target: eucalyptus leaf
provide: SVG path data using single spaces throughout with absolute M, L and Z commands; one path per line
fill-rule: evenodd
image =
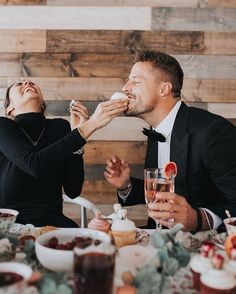
M 173 258 L 169 258 L 169 259 L 164 261 L 163 264 L 163 272 L 167 274 L 168 275 L 169 275 L 173 276 L 179 268 L 179 263 L 177 259 Z
M 151 242 L 153 246 L 153 247 L 157 248 L 161 248 L 168 242 L 168 238 L 166 234 L 162 232 L 156 232 L 152 234 L 150 240 L 151 238 Z
M 160 248 L 158 251 L 158 255 L 160 260 L 161 266 L 165 260 L 169 259 L 169 256 L 167 247 L 162 247 L 164 248 Z
M 180 231 L 184 228 L 184 225 L 179 223 L 177 223 L 174 227 L 169 230 L 169 233 L 173 236 L 174 236 Z

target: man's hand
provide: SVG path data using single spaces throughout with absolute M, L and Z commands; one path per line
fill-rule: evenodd
M 112 156 L 111 159 L 106 160 L 106 170 L 104 173 L 104 175 L 107 181 L 117 189 L 121 189 L 121 190 L 127 187 L 130 182 L 130 168 L 127 162 L 118 158 L 117 156 Z
M 156 197 L 156 203 L 148 203 L 148 211 L 149 217 L 156 219 L 161 219 L 162 225 L 163 225 L 169 228 L 173 227 L 176 223 L 180 223 L 184 225 L 184 231 L 195 231 L 197 224 L 197 213 L 186 200 L 185 198 L 177 194 L 168 192 L 157 192 Z M 174 222 L 169 220 L 174 219 Z

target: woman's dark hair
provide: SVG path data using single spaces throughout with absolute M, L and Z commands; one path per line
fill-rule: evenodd
M 137 51 L 136 54 L 135 58 L 134 63 L 139 62 L 150 62 L 154 68 L 155 68 L 163 72 L 166 77 L 168 78 L 172 85 L 172 92 L 175 98 L 180 97 L 183 83 L 183 80 L 184 74 L 180 65 L 178 61 L 173 57 L 167 54 L 160 52 L 148 50 L 144 50 L 146 51 Z
M 10 90 L 15 83 L 14 83 L 8 87 L 6 92 L 4 104 L 5 114 L 7 117 L 8 115 L 6 111 L 7 108 L 10 104 Z M 45 101 L 43 101 L 41 113 L 44 114 L 46 110 L 46 105 Z

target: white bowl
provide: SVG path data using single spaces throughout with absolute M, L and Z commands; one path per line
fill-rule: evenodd
M 35 245 L 35 249 L 37 257 L 41 264 L 46 268 L 53 271 L 60 272 L 62 271 L 67 272 L 73 272 L 73 250 L 62 250 L 49 248 L 44 245 L 53 237 L 56 237 L 60 243 L 65 243 L 72 240 L 76 237 L 89 237 L 93 239 L 97 239 L 101 241 L 110 243 L 111 241 L 110 237 L 106 233 L 90 229 L 78 228 L 66 228 L 64 229 L 60 229 L 48 232 L 43 234 L 36 239 Z
M 10 209 L 0 208 L 0 213 L 5 213 L 10 214 L 13 216 L 5 217 L 1 217 L 0 215 L 0 229 L 3 230 L 9 230 L 11 226 L 15 223 L 16 219 L 16 218 L 19 213 L 17 210 Z
M 230 217 L 232 218 L 227 218 L 222 221 L 224 222 L 228 235 L 235 234 L 236 232 L 236 225 L 230 225 L 229 222 L 234 221 L 236 221 L 236 217 Z
M 0 265 L 0 272 L 9 272 L 18 274 L 23 277 L 23 280 L 17 282 L 6 286 L 0 287 L 0 292 L 2 293 L 3 290 L 8 292 L 9 290 L 9 293 L 22 293 L 22 288 L 24 288 L 26 283 L 30 278 L 31 277 L 33 272 L 31 268 L 28 266 L 24 264 L 16 262 L 1 262 Z

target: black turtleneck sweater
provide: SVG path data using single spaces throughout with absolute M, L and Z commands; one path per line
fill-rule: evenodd
M 19 115 L 13 120 L 4 117 L 0 117 L 0 207 L 15 209 L 19 211 L 17 222 L 25 224 L 30 223 L 36 226 L 52 225 L 60 227 L 73 227 L 77 226 L 73 221 L 65 217 L 62 212 L 62 187 L 69 197 L 73 198 L 80 194 L 84 178 L 83 160 L 82 155 L 72 154 L 77 150 L 83 146 L 86 142 L 81 136 L 77 130 L 71 131 L 69 123 L 65 120 L 61 119 L 46 119 L 45 116 L 39 113 L 29 113 Z M 32 143 L 36 141 L 36 146 Z

